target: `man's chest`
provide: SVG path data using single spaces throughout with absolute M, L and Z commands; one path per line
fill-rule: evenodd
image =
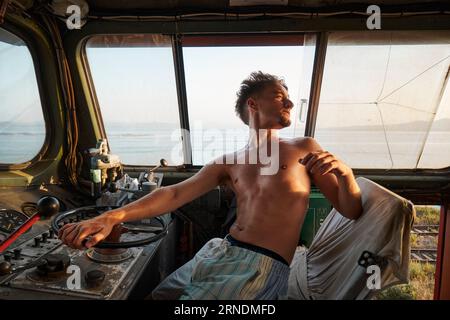
M 282 192 L 296 192 L 300 191 L 305 192 L 309 192 L 310 186 L 310 179 L 304 166 L 298 163 L 298 158 L 280 155 L 277 163 L 259 164 L 237 164 L 233 165 L 228 168 L 230 186 L 234 191 L 239 193 L 256 191 L 257 192 L 263 192 L 267 191 L 275 193 Z

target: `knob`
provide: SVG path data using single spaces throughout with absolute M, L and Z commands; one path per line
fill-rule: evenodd
M 160 159 L 160 165 L 163 167 L 167 167 L 168 165 L 168 161 L 165 159 Z
M 41 239 L 36 237 L 35 239 L 34 237 L 34 247 L 40 247 L 40 245 Z
M 99 286 L 104 280 L 105 278 L 105 274 L 103 271 L 99 270 L 92 270 L 86 273 L 85 279 L 87 286 L 90 287 L 90 288 Z
M 64 254 L 50 254 L 43 258 L 37 266 L 37 272 L 41 275 L 48 275 L 54 273 L 65 272 L 67 268 L 70 264 L 70 258 L 68 255 Z
M 45 243 L 47 242 L 48 234 L 47 233 L 43 233 L 42 236 L 42 242 Z
M 12 271 L 12 266 L 10 262 L 5 261 L 0 263 L 0 276 L 3 276 L 11 273 Z
M 48 196 L 43 196 L 37 203 L 37 208 L 38 212 L 41 216 L 48 217 L 49 217 L 59 212 L 60 206 L 59 200 L 54 197 Z
M 70 257 L 66 254 L 50 254 L 45 258 L 47 261 L 49 268 L 53 271 L 65 271 L 70 264 Z
M 50 229 L 49 232 L 49 237 L 50 239 L 54 238 L 54 236 L 55 234 L 53 229 Z
M 4 257 L 4 261 L 9 262 L 11 261 L 11 255 L 9 254 L 4 254 L 3 257 Z
M 17 260 L 19 260 L 21 257 L 21 249 L 14 249 L 13 251 L 14 255 L 14 259 Z

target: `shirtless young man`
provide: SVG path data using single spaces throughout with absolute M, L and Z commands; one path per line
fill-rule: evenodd
M 311 181 L 317 186 L 334 207 L 344 216 L 350 219 L 356 219 L 362 214 L 361 194 L 351 169 L 333 155 L 323 150 L 313 138 L 278 139 L 278 130 L 291 125 L 290 114 L 293 104 L 289 99 L 287 88 L 283 81 L 275 76 L 254 71 L 241 85 L 236 104 L 236 112 L 244 123 L 257 132 L 265 135 L 251 134 L 247 147 L 232 154 L 240 160 L 228 165 L 225 156 L 206 165 L 194 176 L 178 184 L 161 188 L 142 198 L 125 206 L 105 213 L 93 219 L 74 224 L 67 224 L 60 230 L 59 237 L 69 246 L 81 249 L 91 247 L 108 236 L 114 226 L 120 223 L 157 216 L 180 207 L 216 187 L 225 184 L 233 190 L 236 196 L 238 212 L 236 220 L 225 239 L 214 239 L 208 242 L 191 261 L 179 269 L 159 286 L 159 290 L 170 289 L 171 285 L 178 286 L 183 299 L 274 299 L 286 293 L 289 269 L 299 238 L 308 205 Z M 248 160 L 251 153 L 274 141 L 279 144 L 278 163 L 279 167 L 274 174 L 261 174 L 261 169 L 268 166 L 260 163 L 250 164 Z M 184 271 L 184 277 L 185 281 L 180 283 L 180 275 Z M 87 237 L 91 238 L 83 246 L 83 242 Z

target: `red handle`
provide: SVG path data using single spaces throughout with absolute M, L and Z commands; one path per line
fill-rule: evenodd
M 35 223 L 40 219 L 40 214 L 36 214 L 30 218 L 14 232 L 3 242 L 0 245 L 0 253 L 1 253 L 9 247 L 19 236 L 25 232 Z

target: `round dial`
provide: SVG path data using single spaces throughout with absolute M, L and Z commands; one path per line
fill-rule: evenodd
M 24 223 L 28 220 L 28 217 L 24 214 L 14 210 L 4 209 L 0 209 L 0 231 L 5 232 L 9 234 L 12 233 Z

